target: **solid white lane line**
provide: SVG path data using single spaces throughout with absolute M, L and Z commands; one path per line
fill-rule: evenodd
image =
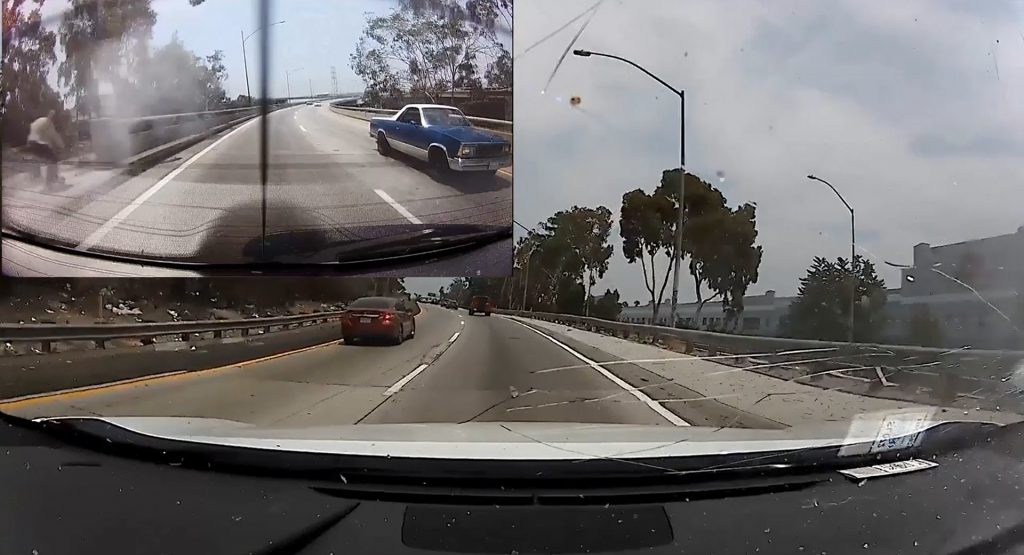
M 430 365 L 427 364 L 422 364 L 405 376 L 386 390 L 383 394 L 385 396 L 389 396 L 395 394 L 410 381 L 420 374 L 424 370 Z
M 420 220 L 385 192 L 379 189 L 374 189 L 375 193 L 410 222 L 417 225 L 424 223 Z
M 514 319 L 508 319 L 540 335 L 566 351 L 571 355 L 580 360 L 632 395 L 668 421 L 677 426 L 690 426 L 691 424 L 670 411 L 640 390 L 626 382 L 596 362 L 591 360 L 553 337 L 533 327 Z
M 300 124 L 299 126 L 302 131 L 304 132 L 308 132 L 306 128 Z
M 448 342 L 450 343 L 455 341 L 459 336 L 461 332 L 455 332 Z
M 179 166 L 171 171 L 100 227 L 91 234 L 75 248 L 79 250 L 88 250 L 98 243 L 112 230 L 126 219 L 135 210 L 196 161 L 230 137 L 260 120 L 256 117 L 231 131 L 187 160 Z

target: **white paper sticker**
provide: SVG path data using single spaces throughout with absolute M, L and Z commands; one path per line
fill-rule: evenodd
M 844 475 L 857 480 L 880 477 L 917 471 L 932 468 L 939 465 L 935 462 L 919 459 L 911 459 L 911 460 L 888 463 L 853 469 L 841 470 L 839 472 Z
M 933 424 L 933 411 L 909 410 L 893 411 L 858 415 L 850 424 L 847 438 L 839 452 L 839 456 L 852 456 L 890 451 L 917 446 L 923 437 L 923 432 Z
M 918 445 L 929 422 L 930 412 L 920 412 L 900 415 L 900 417 L 885 417 L 876 439 L 870 449 L 870 453 L 875 453 L 908 448 Z

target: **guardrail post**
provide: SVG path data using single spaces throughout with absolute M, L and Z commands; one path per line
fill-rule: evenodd
M 263 328 L 263 333 L 265 334 L 269 334 L 271 329 L 271 326 L 268 325 Z
M 214 330 L 213 333 L 213 338 L 216 339 L 221 339 L 223 336 L 223 330 Z
M 181 341 L 185 342 L 189 342 L 191 339 L 191 333 L 182 333 L 181 336 Z
M 45 340 L 41 342 L 40 349 L 43 353 L 50 353 L 52 349 L 50 341 L 45 341 Z
M 97 349 L 105 349 L 105 340 L 103 339 L 98 339 L 93 341 Z

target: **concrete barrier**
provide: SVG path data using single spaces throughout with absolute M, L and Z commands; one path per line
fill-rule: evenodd
M 133 118 L 97 118 L 88 122 L 92 151 L 97 163 L 119 163 L 141 153 L 186 137 L 193 136 L 234 121 L 243 121 L 259 113 L 259 106 L 245 108 Z

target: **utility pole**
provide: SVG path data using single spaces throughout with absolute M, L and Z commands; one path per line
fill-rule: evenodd
M 313 91 L 311 82 L 311 78 L 312 77 L 308 78 L 309 86 L 309 94 L 310 98 L 313 98 Z
M 331 71 L 332 91 L 332 95 L 336 96 L 338 93 L 337 75 L 335 66 L 331 66 Z

